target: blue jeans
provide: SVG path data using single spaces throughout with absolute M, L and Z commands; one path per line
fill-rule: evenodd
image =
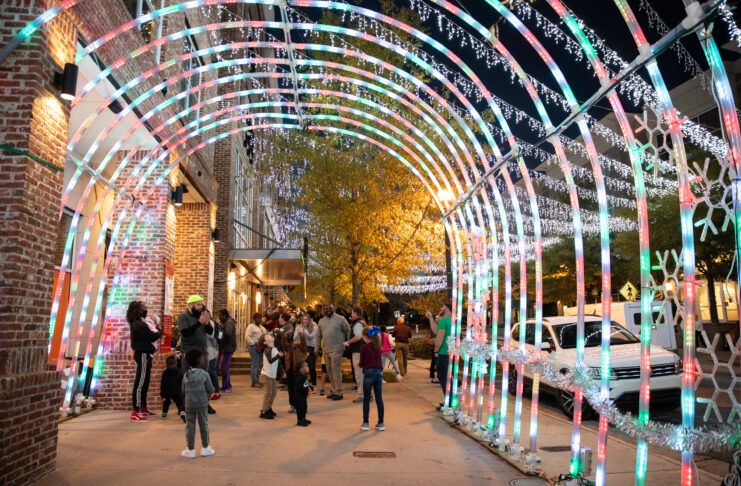
M 260 366 L 262 363 L 261 355 L 257 352 L 256 345 L 249 345 L 248 348 L 250 356 L 251 362 L 251 375 L 252 385 L 255 385 L 259 383 Z
M 369 423 L 369 414 L 371 394 L 371 390 L 373 390 L 378 412 L 378 423 L 380 424 L 384 423 L 384 406 L 382 398 L 382 369 L 364 369 L 363 390 L 363 423 Z
M 219 393 L 219 385 L 218 376 L 216 370 L 216 359 L 211 359 L 213 360 L 209 360 L 208 367 L 208 373 L 214 387 L 214 393 Z

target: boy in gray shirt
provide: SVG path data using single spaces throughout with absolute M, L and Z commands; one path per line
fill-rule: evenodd
M 190 348 L 184 356 L 189 368 L 183 377 L 182 388 L 185 398 L 186 434 L 187 448 L 182 451 L 181 455 L 188 458 L 196 458 L 194 446 L 196 418 L 197 419 L 202 443 L 201 456 L 209 456 L 215 453 L 209 444 L 208 416 L 207 412 L 209 397 L 214 391 L 213 385 L 207 372 L 203 369 L 204 357 L 200 348 Z

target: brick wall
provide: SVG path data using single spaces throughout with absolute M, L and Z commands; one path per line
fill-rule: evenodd
M 107 310 L 101 337 L 103 344 L 103 354 L 95 359 L 102 360 L 101 371 L 94 392 L 101 407 L 116 409 L 131 409 L 131 392 L 136 368 L 130 344 L 129 326 L 125 316 L 129 304 L 133 299 L 147 302 L 150 314 L 162 317 L 165 305 L 165 260 L 174 260 L 175 242 L 175 207 L 169 203 L 171 188 L 167 183 L 158 187 L 149 199 L 144 201 L 147 207 L 126 245 L 123 235 L 115 242 L 107 282 L 116 292 Z M 164 357 L 158 350 L 154 359 L 147 406 L 155 411 L 162 405 L 159 395 L 159 377 L 164 367 Z M 143 186 L 141 194 L 146 194 L 165 167 L 160 167 L 152 173 Z M 124 169 L 120 180 L 127 179 L 137 163 L 132 163 Z M 118 219 L 124 206 L 120 200 L 114 209 L 114 222 Z M 133 211 L 129 211 L 125 217 L 123 227 L 127 227 L 133 216 Z M 146 153 L 142 151 L 134 158 L 138 160 Z M 119 161 L 127 152 L 118 152 Z M 177 178 L 177 173 L 171 173 L 170 178 Z
M 227 279 L 230 270 L 229 249 L 234 246 L 234 235 L 232 219 L 234 215 L 234 196 L 233 173 L 235 150 L 234 146 L 242 141 L 239 137 L 233 136 L 219 141 L 214 146 L 214 175 L 219 185 L 219 189 L 217 197 L 216 227 L 220 229 L 221 242 L 215 245 L 214 290 L 214 306 L 218 309 L 232 309 L 232 294 L 228 289 Z
M 196 293 L 206 299 L 209 306 L 213 306 L 213 302 L 208 302 L 209 287 L 213 284 L 209 281 L 209 276 L 214 274 L 209 271 L 209 267 L 213 268 L 214 254 L 213 250 L 214 246 L 211 240 L 211 233 L 215 211 L 215 207 L 208 203 L 192 203 L 177 207 L 176 212 L 177 227 L 176 234 L 174 292 L 174 305 L 173 309 L 174 319 L 185 309 L 188 296 Z M 217 312 L 212 308 L 212 312 Z
M 0 227 L 4 228 L 0 234 L 0 323 L 0 446 L 3 456 L 0 466 L 0 485 L 28 484 L 54 470 L 56 456 L 58 407 L 61 399 L 59 373 L 45 370 L 49 328 L 49 313 L 53 279 L 53 251 L 63 179 L 63 173 L 25 157 L 0 150 Z M 3 114 L 0 118 L 0 143 L 40 156 L 58 167 L 63 168 L 69 116 L 69 103 L 60 99 L 58 90 L 51 85 L 54 72 L 61 70 L 64 63 L 73 61 L 75 50 L 75 30 L 68 17 L 63 15 L 39 30 L 13 53 L 0 68 L 0 101 L 3 105 Z M 24 26 L 56 2 L 36 0 L 5 0 L 0 15 L 0 45 L 4 45 Z

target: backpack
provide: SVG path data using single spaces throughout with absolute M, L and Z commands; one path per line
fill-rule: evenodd
M 261 355 L 264 353 L 265 347 L 264 334 L 260 336 L 256 345 L 256 349 L 257 353 Z

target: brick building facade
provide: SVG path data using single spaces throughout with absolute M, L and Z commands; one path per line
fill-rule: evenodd
M 4 452 L 0 467 L 0 484 L 26 484 L 54 469 L 56 455 L 58 412 L 60 402 L 59 373 L 46 370 L 49 330 L 49 304 L 53 283 L 53 255 L 59 208 L 55 202 L 60 200 L 63 182 L 64 157 L 68 131 L 69 103 L 59 98 L 59 91 L 52 86 L 54 73 L 60 71 L 66 62 L 73 62 L 75 52 L 75 29 L 69 18 L 58 18 L 34 34 L 31 41 L 19 47 L 12 58 L 4 63 L 0 72 L 0 96 L 4 109 L 0 121 L 0 143 L 24 152 L 36 154 L 52 165 L 47 166 L 20 154 L 1 150 L 0 219 L 3 230 L 0 234 L 0 293 L 3 297 L 0 307 L 0 388 L 0 446 Z M 38 0 L 12 0 L 4 2 L 0 19 L 0 44 L 5 45 L 18 29 L 41 14 L 55 2 Z
M 6 108 L 0 116 L 0 144 L 13 150 L 0 149 L 2 219 L 5 230 L 0 236 L 3 305 L 0 310 L 3 326 L 0 333 L 0 445 L 5 451 L 0 472 L 0 484 L 29 484 L 55 468 L 57 426 L 64 390 L 59 383 L 73 383 L 74 391 L 89 391 L 103 408 L 130 410 L 134 367 L 126 311 L 131 300 L 146 301 L 151 314 L 160 316 L 171 311 L 173 322 L 184 308 L 188 294 L 200 293 L 214 312 L 224 308 L 238 315 L 240 328 L 245 328 L 249 313 L 257 309 L 256 284 L 242 265 L 230 261 L 230 249 L 235 247 L 235 180 L 253 181 L 248 205 L 242 197 L 240 221 L 274 236 L 266 215 L 265 187 L 254 179 L 242 137 L 230 137 L 187 154 L 203 140 L 219 133 L 212 131 L 174 148 L 187 124 L 224 106 L 208 100 L 253 84 L 214 84 L 215 79 L 233 74 L 229 69 L 209 70 L 186 79 L 174 79 L 182 73 L 217 61 L 213 56 L 201 56 L 165 67 L 157 65 L 182 54 L 216 45 L 221 37 L 245 41 L 246 33 L 234 30 L 215 37 L 210 31 L 191 35 L 131 57 L 127 54 L 153 40 L 152 28 L 164 36 L 195 26 L 237 18 L 274 19 L 272 7 L 237 5 L 198 8 L 169 15 L 156 23 L 118 34 L 79 62 L 78 92 L 108 66 L 115 66 L 111 74 L 88 93 L 88 104 L 62 101 L 59 89 L 53 86 L 54 74 L 75 60 L 76 52 L 132 19 L 134 0 L 87 0 L 80 3 L 41 28 L 0 66 L 0 98 Z M 50 0 L 5 0 L 0 11 L 0 45 L 5 45 L 17 32 L 57 2 Z M 159 351 L 155 354 L 147 408 L 159 410 L 158 378 L 166 355 Z M 105 98 L 143 73 L 151 73 L 112 102 Z M 157 90 L 140 104 L 133 101 L 164 80 L 173 80 L 167 91 Z M 175 205 L 173 192 L 179 185 L 188 188 L 182 204 Z M 261 239 L 251 233 L 240 245 L 260 246 Z M 96 117 L 82 137 L 74 136 L 94 112 Z M 166 270 L 171 263 L 175 270 L 172 289 L 167 286 Z M 194 93 L 170 103 L 172 97 L 191 87 Z M 58 306 L 56 318 L 50 319 L 50 302 Z M 59 370 L 74 370 L 69 381 Z M 212 230 L 219 229 L 220 241 L 212 239 Z M 270 87 L 277 87 L 275 79 L 263 81 Z M 68 188 L 64 185 L 77 177 L 77 184 Z M 237 127 L 236 121 L 218 130 Z M 175 119 L 182 110 L 192 113 Z M 163 156 L 163 146 L 173 152 Z

